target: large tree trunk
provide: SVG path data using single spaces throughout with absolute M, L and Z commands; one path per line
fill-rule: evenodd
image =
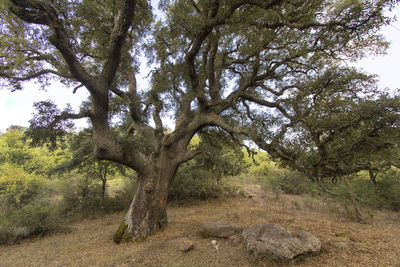
M 134 198 L 126 215 L 123 221 L 114 235 L 114 241 L 117 243 L 133 240 L 146 238 L 166 226 L 168 222 L 167 219 L 166 206 L 168 195 L 168 189 L 175 175 L 179 165 L 175 159 L 173 159 L 166 149 L 161 154 L 160 159 L 156 162 L 152 163 L 145 174 L 140 174 L 138 186 Z

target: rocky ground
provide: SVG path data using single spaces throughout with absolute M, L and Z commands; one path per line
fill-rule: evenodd
M 245 187 L 238 197 L 181 205 L 175 204 L 169 205 L 169 226 L 163 231 L 143 241 L 118 245 L 112 243 L 112 237 L 124 213 L 106 215 L 84 220 L 71 226 L 69 231 L 24 241 L 19 244 L 0 247 L 0 266 L 203 266 L 272 266 L 268 260 L 258 260 L 248 254 L 244 243 L 237 238 L 217 238 L 213 237 L 203 238 L 197 232 L 201 224 L 207 221 L 220 221 L 240 226 L 244 228 L 273 223 L 290 230 L 301 228 L 319 238 L 321 242 L 321 251 L 315 255 L 298 257 L 289 263 L 281 263 L 277 265 L 322 266 L 400 266 L 398 254 L 400 250 L 400 213 L 394 213 L 359 209 L 363 220 L 354 219 L 351 207 L 342 208 L 340 204 L 327 200 L 298 196 L 282 195 L 278 196 L 270 192 L 265 192 L 255 185 Z

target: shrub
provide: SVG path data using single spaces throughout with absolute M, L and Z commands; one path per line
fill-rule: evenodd
M 52 205 L 47 201 L 43 199 L 39 199 L 19 209 L 14 210 L 8 217 L 7 223 L 10 230 L 13 231 L 12 233 L 15 238 L 21 238 L 29 236 L 42 234 L 48 231 L 58 227 L 60 222 L 57 215 L 55 205 Z
M 315 194 L 316 190 L 315 187 L 315 183 L 306 175 L 300 172 L 287 170 L 281 176 L 275 177 L 270 177 L 267 181 L 272 189 L 277 188 L 288 194 L 293 194 L 297 195 L 306 194 Z
M 69 215 L 74 214 L 85 211 L 94 210 L 98 210 L 100 205 L 101 192 L 98 190 L 102 190 L 86 176 L 70 174 L 61 179 L 61 187 L 62 199 L 60 207 L 63 213 Z
M 0 167 L 0 201 L 1 205 L 0 216 L 0 243 L 10 242 L 18 240 L 29 236 L 41 234 L 47 231 L 58 227 L 60 222 L 57 215 L 55 205 L 50 204 L 49 197 L 46 190 L 47 182 L 45 178 L 27 173 L 17 166 L 5 164 Z
M 102 198 L 101 186 L 99 183 L 98 179 L 91 179 L 90 177 L 72 173 L 65 177 L 64 177 L 61 183 L 62 199 L 60 207 L 63 213 L 68 215 L 77 214 L 83 215 L 83 216 L 99 212 L 105 212 L 120 211 L 128 208 L 136 189 L 136 179 L 123 178 L 123 186 L 113 194 L 113 196 L 106 195 Z
M 27 173 L 19 167 L 11 164 L 5 164 L 0 167 L 0 200 L 2 208 L 6 210 L 2 212 L 6 212 L 9 210 L 17 208 L 21 208 L 28 203 L 34 198 L 41 193 L 46 184 L 46 180 L 42 177 Z
M 254 156 L 254 160 L 250 157 L 245 157 L 245 159 L 247 166 L 247 171 L 248 173 L 256 176 L 267 177 L 271 177 L 280 176 L 281 174 L 284 170 L 278 167 L 276 163 L 272 161 L 266 153 L 258 150 Z
M 122 182 L 120 189 L 116 191 L 112 199 L 113 199 L 114 203 L 113 210 L 123 210 L 128 208 L 131 203 L 137 188 L 137 178 L 135 175 L 131 177 L 123 177 Z
M 217 177 L 214 176 L 212 170 L 204 169 L 200 168 L 196 168 L 193 163 L 189 162 L 184 164 L 179 170 L 169 191 L 169 200 L 203 200 L 211 198 L 217 198 L 223 195 L 226 191 L 227 187 L 222 184 L 217 182 Z
M 382 176 L 377 182 L 377 186 L 376 190 L 382 202 L 382 206 L 386 208 L 391 209 L 396 211 L 400 211 L 400 173 L 398 169 L 392 169 L 382 175 Z

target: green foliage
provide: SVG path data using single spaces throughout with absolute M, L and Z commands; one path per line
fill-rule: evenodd
M 207 170 L 212 170 L 213 176 L 217 179 L 227 175 L 237 175 L 242 171 L 245 166 L 244 155 L 239 145 L 234 142 L 227 134 L 222 131 L 214 129 L 208 129 L 201 132 L 197 140 L 195 140 L 191 143 L 191 147 L 202 152 L 195 160 L 198 167 Z
M 105 212 L 120 211 L 128 208 L 136 188 L 136 180 L 125 177 L 122 181 L 122 184 L 119 189 L 115 191 L 113 196 L 108 195 L 102 196 L 102 189 L 99 181 L 92 179 L 88 176 L 82 175 L 75 173 L 70 173 L 63 178 L 60 182 L 62 198 L 59 208 L 63 214 L 71 215 L 78 214 L 83 217 L 94 213 Z
M 400 170 L 394 167 L 384 172 L 378 174 L 376 187 L 374 186 L 369 177 L 368 172 L 361 172 L 357 174 L 336 179 L 328 178 L 316 178 L 300 172 L 281 167 L 275 162 L 270 159 L 266 153 L 260 151 L 255 155 L 256 163 L 246 160 L 248 165 L 248 174 L 241 174 L 241 177 L 255 177 L 255 182 L 259 183 L 267 189 L 271 190 L 275 193 L 277 198 L 283 193 L 301 195 L 306 194 L 312 196 L 325 196 L 332 197 L 343 202 L 343 210 L 347 217 L 357 219 L 354 208 L 358 205 L 380 209 L 394 210 L 396 211 L 400 210 Z
M 226 188 L 221 184 L 217 183 L 217 179 L 212 170 L 197 168 L 193 162 L 189 162 L 184 164 L 180 167 L 172 185 L 169 190 L 169 200 L 202 200 L 212 198 L 217 198 L 223 195 Z
M 92 213 L 118 211 L 125 209 L 129 206 L 136 188 L 136 178 L 128 179 L 125 175 L 132 175 L 129 171 L 119 171 L 118 166 L 100 169 L 107 172 L 109 177 L 104 176 L 104 172 L 100 172 L 103 178 L 112 178 L 117 174 L 123 186 L 115 190 L 112 195 L 104 194 L 100 178 L 98 180 L 99 168 L 99 162 L 95 161 L 91 153 L 93 146 L 91 142 L 85 143 L 88 139 L 81 138 L 79 142 L 72 143 L 72 153 L 65 149 L 58 149 L 50 151 L 45 147 L 29 147 L 23 135 L 23 129 L 11 129 L 0 136 L 0 243 L 7 242 L 12 242 L 22 238 L 41 234 L 59 228 L 68 216 L 79 214 L 85 216 Z M 72 169 L 71 161 L 74 157 L 78 160 L 73 171 L 68 172 L 62 177 L 50 180 L 47 175 L 52 170 L 63 167 Z M 87 134 L 87 132 L 83 132 L 79 136 Z
M 396 211 L 400 211 L 400 169 L 392 169 L 382 174 L 378 181 L 376 190 L 379 197 L 379 199 L 382 204 L 380 204 L 382 208 L 386 208 L 391 209 Z
M 229 138 L 239 142 L 250 140 L 282 162 L 305 173 L 319 177 L 339 176 L 365 169 L 375 169 L 392 149 L 399 146 L 400 98 L 378 93 L 374 76 L 364 74 L 353 68 L 346 67 L 345 59 L 360 59 L 367 50 L 382 54 L 388 45 L 377 31 L 391 20 L 383 12 L 395 5 L 385 0 L 367 1 L 210 1 L 159 1 L 165 15 L 154 25 L 151 10 L 152 1 L 141 0 L 135 1 L 88 0 L 76 1 L 4 1 L 0 2 L 0 56 L 2 63 L 0 70 L 1 86 L 21 90 L 21 82 L 37 79 L 45 87 L 54 76 L 75 90 L 84 86 L 91 95 L 90 100 L 83 100 L 81 110 L 76 114 L 69 106 L 62 112 L 50 100 L 35 104 L 38 112 L 30 122 L 34 130 L 26 132 L 32 144 L 52 145 L 66 134 L 71 125 L 67 119 L 90 117 L 94 134 L 79 133 L 72 160 L 63 166 L 76 167 L 77 175 L 63 185 L 65 210 L 71 213 L 104 208 L 107 198 L 105 188 L 110 165 L 88 157 L 94 149 L 98 157 L 124 163 L 142 174 L 147 174 L 168 162 L 168 156 L 179 165 L 193 155 L 185 150 L 191 136 L 198 134 L 201 138 L 196 148 L 204 152 L 200 158 L 183 166 L 171 188 L 171 198 L 186 199 L 214 197 L 223 193 L 218 181 L 222 175 L 237 175 L 243 167 L 243 154 Z M 281 169 L 269 163 L 253 168 L 258 177 L 267 176 L 265 183 L 277 192 L 309 193 L 314 184 L 303 174 Z M 44 170 L 39 161 L 31 161 L 34 155 L 24 151 L 23 144 L 15 137 L 11 147 L 7 141 L 2 164 L 19 164 L 26 173 L 36 175 Z M 135 75 L 139 72 L 139 56 L 145 52 L 152 67 L 147 88 L 137 88 Z M 165 136 L 163 120 L 168 117 L 176 119 L 175 131 Z M 127 131 L 121 134 L 112 124 L 116 116 Z M 100 177 L 103 186 L 100 193 L 95 177 Z M 177 153 L 169 153 L 166 161 L 159 157 L 164 151 Z M 17 193 L 11 202 L 19 203 L 21 199 Z M 95 139 L 96 146 L 85 138 Z M 39 219 L 44 213 L 38 208 Z M 387 197 L 396 197 L 392 191 Z
M 325 184 L 325 191 L 331 195 L 340 199 L 351 200 L 362 205 L 380 209 L 385 209 L 399 211 L 400 209 L 400 172 L 397 168 L 393 168 L 385 172 L 381 173 L 378 177 L 376 186 L 373 185 L 366 174 L 361 173 L 353 177 L 350 177 L 347 182 L 343 182 L 337 185 L 331 185 Z
M 278 198 L 281 193 L 294 194 L 300 195 L 301 194 L 316 194 L 316 186 L 306 174 L 286 168 L 280 166 L 279 162 L 273 161 L 268 155 L 268 154 L 262 151 L 256 151 L 253 162 L 251 158 L 246 158 L 247 164 L 247 171 L 256 177 L 256 181 L 274 192 Z
M 287 170 L 282 176 L 278 176 L 268 179 L 268 186 L 274 188 L 272 189 L 279 188 L 283 192 L 289 194 L 299 195 L 304 194 L 310 194 L 314 195 L 317 194 L 317 190 L 316 185 L 308 176 L 302 173 L 295 171 L 291 171 Z
M 60 223 L 56 214 L 56 206 L 51 204 L 51 203 L 42 199 L 40 199 L 32 202 L 25 206 L 21 208 L 16 210 L 8 216 L 8 224 L 18 228 L 23 229 L 23 235 L 17 237 L 24 237 L 34 235 L 42 234 L 47 231 L 57 228 Z
M 96 159 L 94 155 L 93 156 L 94 145 L 91 131 L 87 129 L 71 135 L 68 148 L 69 154 L 71 155 L 70 159 L 64 161 L 57 165 L 49 171 L 51 175 L 75 172 L 82 176 L 86 177 L 86 183 L 96 184 L 97 186 L 101 181 L 101 189 L 98 194 L 102 197 L 106 196 L 106 188 L 108 180 L 116 176 L 117 174 L 125 176 L 132 174 L 127 168 L 119 164 L 109 161 Z
M 30 144 L 34 146 L 47 146 L 51 150 L 55 150 L 59 145 L 64 143 L 68 134 L 68 130 L 71 130 L 73 126 L 72 122 L 67 120 L 59 120 L 59 117 L 63 114 L 72 112 L 71 107 L 68 105 L 64 111 L 59 110 L 56 105 L 50 100 L 46 101 L 42 101 L 34 103 L 34 107 L 37 111 L 33 117 L 30 121 L 31 127 L 27 129 L 25 134 L 30 140 Z
M 102 187 L 97 177 L 93 177 L 98 169 L 92 168 L 97 166 L 95 161 L 91 166 L 87 163 L 79 170 L 87 175 L 69 176 L 52 181 L 48 180 L 46 176 L 50 170 L 54 170 L 56 166 L 65 166 L 70 160 L 71 153 L 64 149 L 58 149 L 50 151 L 45 147 L 29 147 L 21 129 L 11 129 L 0 136 L 0 238 L 2 242 L 13 241 L 33 235 L 37 235 L 56 228 L 61 224 L 59 218 L 78 213 L 90 213 L 90 212 L 123 210 L 128 206 L 127 199 L 131 200 L 134 187 L 127 185 L 125 189 L 119 191 L 112 197 L 106 196 L 102 198 Z M 132 190 L 128 195 L 127 190 Z
M 268 154 L 260 150 L 256 151 L 253 157 L 246 156 L 245 159 L 247 172 L 253 175 L 258 176 L 267 177 L 280 176 L 284 169 L 278 167 L 278 165 L 276 162 L 272 161 Z
M 6 163 L 10 163 L 22 166 L 23 164 L 31 159 L 31 156 L 26 148 L 27 148 L 22 139 L 22 135 L 21 131 L 17 130 L 10 130 L 5 133 L 0 135 L 0 163 L 2 164 Z
M 52 80 L 58 80 L 70 86 L 77 84 L 69 79 L 70 75 L 68 67 L 62 63 L 63 58 L 60 52 L 48 42 L 51 31 L 42 25 L 32 25 L 16 20 L 15 14 L 9 11 L 12 5 L 11 1 L 1 0 L 0 5 L 0 24 L 4 26 L 0 28 L 1 39 L 0 44 L 0 58 L 8 57 L 9 61 L 4 64 L 5 68 L 1 68 L 2 77 L 12 77 L 19 76 L 30 77 L 23 79 L 12 79 L 8 81 L 2 80 L 0 85 L 15 90 L 21 89 L 21 83 L 25 80 L 33 79 L 38 80 L 44 87 Z M 112 28 L 114 21 L 121 6 L 121 1 L 114 1 L 110 0 L 104 1 L 65 1 L 57 0 L 52 2 L 61 16 L 67 21 L 68 25 L 66 33 L 76 40 L 80 40 L 80 46 L 76 52 L 80 55 L 90 55 L 91 59 L 83 59 L 82 63 L 90 72 L 98 72 L 100 64 L 106 57 L 109 40 L 108 35 Z M 145 0 L 139 0 L 133 23 L 135 26 L 132 30 L 132 42 L 139 42 L 144 38 L 149 25 L 153 20 L 151 11 Z M 124 51 L 128 59 L 123 64 L 131 64 L 131 57 L 127 54 L 133 47 L 125 46 Z M 45 71 L 37 75 L 43 67 Z M 115 79 L 118 84 L 121 79 Z
M 46 181 L 43 177 L 27 173 L 19 167 L 15 165 L 8 164 L 0 165 L 0 201 L 1 205 L 6 212 L 10 209 L 16 209 L 21 208 L 29 203 L 33 199 L 42 192 L 43 189 L 46 184 Z
M 297 139 L 288 140 L 286 146 L 288 151 L 294 155 L 296 159 L 284 160 L 286 164 L 314 176 L 323 177 L 342 176 L 358 172 L 362 170 L 382 170 L 399 160 L 398 151 L 400 136 L 399 122 L 400 118 L 400 97 L 390 97 L 387 93 L 376 93 L 373 99 L 361 99 L 355 100 L 351 97 L 346 97 L 350 92 L 344 92 L 340 93 L 335 89 L 331 91 L 327 90 L 319 95 L 317 99 L 318 103 L 307 116 L 304 116 L 301 123 L 304 128 Z M 371 86 L 370 82 L 365 82 L 364 88 Z M 336 87 L 338 82 L 331 86 Z M 353 73 L 349 75 L 359 76 Z M 360 86 L 359 83 L 352 86 Z
M 17 166 L 9 164 L 5 164 L 0 167 L 0 243 L 13 241 L 33 235 L 40 234 L 57 227 L 60 223 L 57 219 L 55 206 L 49 202 L 48 197 L 45 193 L 48 184 L 46 179 L 42 176 L 27 173 L 21 168 Z
M 2 44 L 0 54 L 5 66 L 0 69 L 0 76 L 11 89 L 20 88 L 20 82 L 38 78 L 44 86 L 53 75 L 75 89 L 86 87 L 91 95 L 90 101 L 84 101 L 79 114 L 68 108 L 61 112 L 50 100 L 37 103 L 38 113 L 31 122 L 37 133 L 51 144 L 69 127 L 68 119 L 91 117 L 95 131 L 106 139 L 116 141 L 111 146 L 120 148 L 113 150 L 118 156 L 104 154 L 105 158 L 119 162 L 126 160 L 133 147 L 150 158 L 159 148 L 163 135 L 163 119 L 168 117 L 177 119 L 178 138 L 192 136 L 207 127 L 219 127 L 229 132 L 238 139 L 248 138 L 275 157 L 279 157 L 305 172 L 323 176 L 356 172 L 366 167 L 371 150 L 386 153 L 384 138 L 390 128 L 397 128 L 391 116 L 399 112 L 396 97 L 383 99 L 377 92 L 375 77 L 345 66 L 345 59 L 359 59 L 368 51 L 383 53 L 389 44 L 379 35 L 379 29 L 391 21 L 384 11 L 395 6 L 394 1 L 274 1 L 270 3 L 255 1 L 160 1 L 159 5 L 164 13 L 156 23 L 151 12 L 154 2 L 143 0 L 131 2 L 105 0 L 85 1 L 3 1 L 0 7 Z M 135 75 L 139 70 L 139 56 L 144 53 L 154 67 L 149 76 L 149 86 L 138 91 Z M 116 115 L 120 119 L 129 134 L 115 135 L 109 127 Z M 225 171 L 238 172 L 235 165 L 215 164 Z M 236 159 L 227 153 L 223 153 L 226 163 Z M 358 148 L 356 160 L 352 159 L 351 147 Z M 157 125 L 155 129 L 148 124 L 152 115 Z M 350 127 L 340 127 L 344 121 L 350 121 Z M 333 137 L 326 145 L 320 140 Z M 37 135 L 32 135 L 32 142 L 37 142 Z M 380 123 L 374 128 L 374 123 L 378 119 Z M 377 142 L 370 147 L 371 139 Z
M 224 176 L 238 175 L 244 169 L 246 164 L 244 159 L 244 155 L 240 147 L 235 143 L 223 132 L 213 129 L 203 130 L 200 136 L 195 136 L 190 145 L 191 149 L 198 150 L 202 152 L 195 160 L 185 163 L 180 167 L 172 185 L 169 191 L 169 200 L 189 200 L 215 198 L 222 196 L 229 189 L 219 180 Z
M 45 174 L 52 168 L 68 159 L 69 153 L 65 150 L 59 149 L 50 151 L 45 147 L 37 147 L 33 148 L 29 146 L 29 141 L 25 138 L 23 130 L 19 129 L 14 130 L 10 130 L 5 133 L 0 135 L 0 165 L 8 163 L 19 166 L 27 173 Z
M 122 179 L 117 190 L 116 189 L 114 193 L 112 199 L 114 199 L 115 203 L 113 210 L 119 210 L 127 209 L 131 203 L 137 188 L 137 179 L 136 175 L 132 175 L 129 177 L 123 176 L 119 179 Z

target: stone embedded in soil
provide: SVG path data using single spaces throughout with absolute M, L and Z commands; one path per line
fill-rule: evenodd
M 253 255 L 256 259 L 269 258 L 288 261 L 302 254 L 313 253 L 320 251 L 321 247 L 321 243 L 319 239 L 313 235 L 300 229 L 294 232 L 289 231 L 276 224 L 267 224 L 256 227 L 244 229 L 242 234 L 249 254 Z
M 205 238 L 211 237 L 226 238 L 236 234 L 240 234 L 243 230 L 243 228 L 237 226 L 222 222 L 205 222 L 200 226 L 199 233 L 200 235 Z
M 173 244 L 178 250 L 183 252 L 187 252 L 193 249 L 194 247 L 194 242 L 191 240 L 185 237 L 181 238 L 180 238 L 169 241 L 169 243 Z
M 338 249 L 349 249 L 350 247 L 348 243 L 339 241 L 340 242 L 333 242 L 332 241 L 331 246 Z
M 243 241 L 243 239 L 242 235 L 238 234 L 234 235 L 233 235 L 229 237 L 229 239 L 234 247 L 235 246 L 236 246 L 242 243 Z
M 183 252 L 187 252 L 193 249 L 194 247 L 194 243 L 190 240 L 185 239 L 184 241 L 183 239 L 181 244 L 180 244 L 178 249 Z

